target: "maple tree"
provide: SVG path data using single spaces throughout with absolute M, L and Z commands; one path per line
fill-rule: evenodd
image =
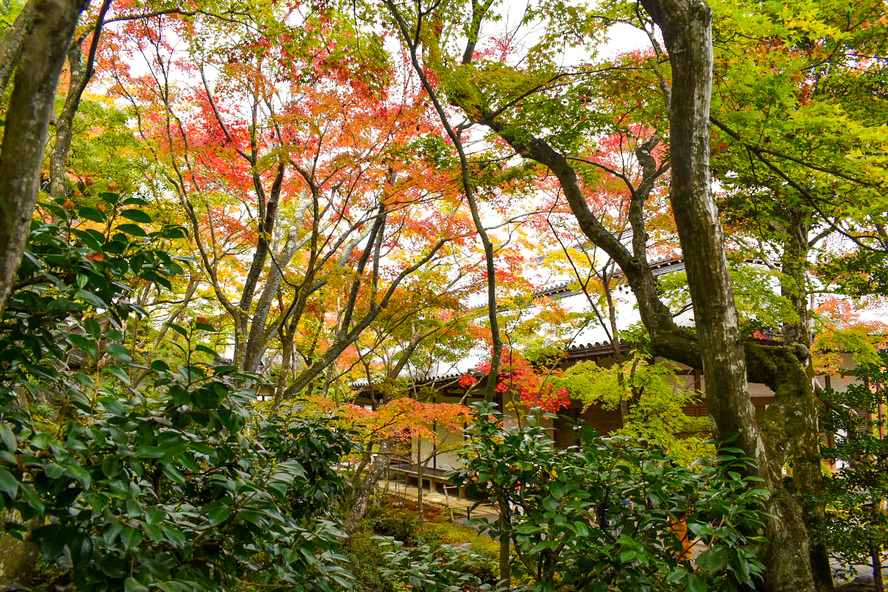
M 360 451 L 360 459 L 353 472 L 352 485 L 354 494 L 343 522 L 343 528 L 349 535 L 353 532 L 369 506 L 371 496 L 389 465 L 391 457 L 399 449 L 422 439 L 435 445 L 440 443 L 439 431 L 461 432 L 463 426 L 472 420 L 472 414 L 468 407 L 460 404 L 422 401 L 420 392 L 405 393 L 391 384 L 385 401 L 373 410 L 350 403 L 338 404 L 329 399 L 320 397 L 308 399 L 302 412 L 314 417 L 319 410 L 328 414 L 334 413 L 338 423 L 354 434 L 357 447 Z M 422 474 L 424 463 L 418 462 L 419 502 L 422 505 Z
M 884 221 L 884 6 L 881 2 L 760 4 L 714 0 L 714 40 L 709 44 L 709 6 L 694 0 L 645 0 L 639 5 L 614 2 L 594 10 L 568 4 L 530 5 L 514 29 L 498 31 L 495 2 L 380 3 L 187 3 L 34 0 L 10 9 L 0 47 L 4 129 L 0 163 L 0 336 L 5 341 L 3 428 L 11 417 L 24 433 L 2 432 L 8 455 L 40 448 L 48 435 L 4 406 L 34 385 L 82 407 L 70 430 L 104 417 L 129 421 L 143 410 L 119 406 L 128 393 L 152 392 L 205 397 L 194 376 L 228 389 L 226 369 L 207 375 L 214 348 L 233 340 L 235 367 L 252 372 L 277 367 L 274 407 L 300 392 L 345 399 L 356 375 L 384 393 L 377 409 L 346 408 L 368 454 L 409 438 L 435 439 L 427 420 L 458 429 L 466 410 L 417 399 L 419 389 L 398 379 L 468 349 L 476 336 L 491 348 L 486 394 L 515 393 L 525 406 L 557 410 L 567 404 L 572 376 L 543 366 L 580 322 L 549 302 L 538 303 L 530 319 L 519 312 L 536 286 L 521 275 L 527 251 L 544 246 L 552 269 L 573 276 L 610 340 L 617 365 L 607 378 L 577 389 L 589 399 L 623 398 L 657 384 L 658 367 L 625 359 L 616 322 L 615 288 L 624 281 L 633 292 L 656 355 L 706 369 L 707 399 L 719 438 L 736 440 L 771 493 L 765 525 L 771 545 L 762 550 L 767 590 L 829 590 L 826 547 L 808 537 L 824 523 L 820 447 L 813 373 L 840 370 L 849 351 L 861 362 L 873 361 L 885 327 L 857 318 L 862 296 L 884 293 L 885 230 Z M 648 34 L 652 48 L 611 57 L 594 55 L 615 21 L 633 24 Z M 64 469 L 36 461 L 49 481 L 91 489 L 80 464 L 100 470 L 96 452 L 59 442 L 74 451 Z M 38 495 L 14 464 L 3 464 L 3 500 L 41 513 Z M 777 393 L 760 426 L 752 419 L 746 380 L 765 383 Z M 688 279 L 658 279 L 650 268 L 651 257 L 683 255 Z M 471 292 L 486 286 L 487 326 L 460 310 Z M 676 326 L 673 313 L 691 304 L 695 310 L 695 333 Z M 242 406 L 212 410 L 235 430 Z M 781 345 L 766 347 L 752 340 L 764 330 L 781 334 Z M 32 364 L 24 344 L 48 344 L 46 358 Z M 509 580 L 509 538 L 501 538 L 501 579 Z M 713 85 L 714 148 L 709 150 L 709 83 Z M 86 524 L 59 506 L 66 527 L 79 532 Z M 712 203 L 708 163 L 712 159 L 721 212 Z M 623 417 L 654 408 L 638 396 Z M 791 462 L 793 493 L 782 486 L 782 469 Z M 404 53 L 389 56 L 386 36 L 399 39 Z M 33 216 L 28 262 L 17 271 Z M 146 573 L 126 580 L 132 590 L 150 582 Z M 289 553 L 269 546 L 280 565 L 292 563 Z M 120 555 L 140 545 L 133 528 Z M 48 154 L 43 149 L 52 117 L 56 123 Z M 845 298 L 825 297 L 808 304 L 817 292 L 840 292 Z M 566 334 L 564 341 L 539 337 L 556 329 Z M 41 182 L 49 199 L 34 210 Z M 730 232 L 726 259 L 719 222 Z M 274 462 L 256 454 L 258 472 Z
M 106 43 L 111 50 L 104 66 L 117 82 L 112 90 L 131 103 L 156 167 L 176 193 L 188 217 L 195 253 L 215 296 L 230 319 L 234 337 L 234 364 L 249 371 L 257 371 L 272 340 L 280 333 L 287 348 L 312 300 L 329 301 L 331 292 L 345 292 L 328 347 L 297 372 L 290 390 L 298 392 L 342 354 L 388 303 L 403 280 L 426 263 L 446 255 L 445 245 L 463 234 L 458 218 L 444 219 L 426 209 L 426 204 L 448 194 L 448 180 L 412 162 L 421 158 L 412 143 L 423 129 L 421 103 L 399 93 L 384 76 L 387 66 L 372 38 L 364 38 L 327 14 L 307 15 L 300 27 L 270 26 L 275 16 L 258 11 L 242 22 L 242 34 L 216 46 L 206 44 L 207 29 L 192 34 L 194 24 L 173 14 L 129 22 Z M 145 76 L 131 75 L 119 58 L 123 51 L 147 58 L 149 71 Z M 193 42 L 191 53 L 173 50 L 166 37 L 174 33 Z M 203 27 L 224 27 L 232 35 L 231 22 L 211 19 Z M 344 41 L 352 38 L 358 61 L 353 60 Z M 284 13 L 296 18 L 299 11 L 287 7 Z M 193 87 L 178 81 L 176 77 L 191 78 Z M 266 27 L 254 37 L 253 26 Z M 281 352 L 288 361 L 293 350 Z
M 538 408 L 547 413 L 556 413 L 571 403 L 567 389 L 555 386 L 545 368 L 540 371 L 532 366 L 520 352 L 509 349 L 503 352 L 495 381 L 494 391 L 502 395 L 509 395 L 509 401 L 503 396 L 504 408 L 511 408 L 520 412 L 519 403 L 526 410 Z M 483 361 L 475 368 L 476 372 L 490 380 L 492 363 Z M 473 374 L 467 373 L 460 378 L 459 385 L 465 388 L 471 387 L 478 382 Z M 515 396 L 519 397 L 517 401 L 513 400 Z

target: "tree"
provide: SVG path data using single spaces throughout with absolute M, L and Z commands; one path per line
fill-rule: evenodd
M 699 458 L 704 458 L 712 454 L 709 444 L 709 418 L 690 417 L 684 413 L 685 406 L 699 402 L 698 393 L 691 388 L 682 388 L 677 364 L 667 361 L 651 363 L 644 359 L 644 350 L 633 352 L 629 359 L 606 368 L 591 362 L 581 362 L 567 369 L 555 382 L 570 393 L 572 399 L 582 402 L 585 409 L 591 405 L 598 405 L 605 409 L 620 409 L 623 405 L 627 408 L 621 427 L 613 435 L 642 442 L 660 448 L 689 465 Z
M 14 76 L 13 89 L 5 114 L 6 124 L 0 149 L 0 189 L 2 212 L 0 220 L 0 315 L 10 296 L 27 237 L 30 218 L 36 201 L 49 121 L 52 117 L 57 84 L 64 64 L 65 56 L 80 14 L 89 2 L 81 0 L 32 0 L 24 8 L 2 41 L 0 69 L 3 91 L 10 77 Z
M 446 8 L 468 25 L 463 44 L 452 29 L 440 28 L 445 8 L 386 4 L 397 20 L 402 38 L 420 40 L 427 46 L 427 65 L 442 80 L 438 88 L 474 122 L 483 125 L 525 159 L 541 164 L 556 178 L 584 234 L 619 264 L 635 296 L 655 353 L 707 371 L 707 400 L 719 439 L 738 432 L 740 446 L 755 462 L 754 470 L 773 492 L 769 507 L 772 518 L 766 526 L 770 541 L 766 579 L 769 590 L 813 589 L 807 532 L 799 504 L 781 485 L 781 472 L 790 444 L 795 454 L 796 476 L 801 491 L 811 491 L 819 478 L 816 408 L 804 368 L 808 352 L 787 347 L 765 347 L 741 340 L 716 207 L 711 197 L 709 175 L 709 100 L 711 85 L 711 56 L 710 11 L 705 4 L 693 2 L 645 3 L 648 12 L 663 31 L 671 67 L 670 80 L 654 65 L 670 121 L 671 199 L 694 302 L 697 330 L 694 336 L 676 326 L 669 310 L 659 298 L 657 284 L 648 264 L 644 209 L 648 193 L 633 186 L 629 209 L 632 241 L 628 247 L 605 227 L 586 202 L 588 189 L 574 165 L 585 160 L 572 154 L 586 150 L 597 121 L 583 116 L 588 110 L 601 114 L 597 104 L 589 105 L 589 86 L 566 84 L 570 76 L 583 80 L 623 68 L 618 65 L 589 65 L 565 72 L 552 57 L 539 52 L 516 69 L 491 60 L 474 60 L 482 24 L 491 13 L 491 3 L 453 4 Z M 566 6 L 563 11 L 529 11 L 525 21 L 536 19 L 551 26 L 538 44 L 549 49 L 593 36 L 601 29 L 594 14 Z M 747 372 L 754 381 L 767 383 L 777 394 L 763 433 L 755 423 L 747 387 Z M 581 92 L 582 102 L 570 102 L 582 124 L 578 130 L 564 125 L 562 100 L 575 99 Z M 639 154 L 639 160 L 650 165 L 645 181 L 656 181 L 659 167 L 650 154 Z M 493 76 L 506 70 L 509 76 Z
M 453 223 L 423 226 L 414 223 L 432 199 L 447 199 L 448 181 L 410 162 L 423 160 L 414 141 L 423 124 L 418 116 L 421 105 L 398 95 L 384 76 L 387 66 L 375 41 L 327 12 L 305 16 L 302 28 L 277 24 L 274 10 L 262 6 L 235 23 L 209 18 L 203 27 L 225 27 L 232 41 L 206 43 L 207 29 L 191 29 L 190 22 L 170 15 L 130 24 L 110 47 L 148 57 L 150 76 L 132 76 L 121 61 L 109 60 L 118 93 L 131 103 L 156 168 L 175 191 L 188 218 L 197 257 L 217 299 L 232 323 L 235 365 L 256 372 L 273 340 L 281 338 L 285 373 L 298 370 L 288 391 L 301 391 L 352 344 L 392 298 L 402 281 L 422 266 L 443 256 L 442 248 L 460 235 Z M 338 320 L 327 348 L 315 355 L 303 369 L 290 366 L 297 329 L 312 301 L 329 300 L 331 291 L 345 292 L 335 311 Z M 179 56 L 166 41 L 172 31 L 191 44 L 191 54 Z M 173 70 L 192 78 L 193 87 L 175 80 Z M 359 61 L 346 56 L 351 43 Z M 228 56 L 233 50 L 242 58 L 235 63 Z
M 354 395 L 364 394 L 370 399 L 371 413 L 355 405 L 349 409 L 361 425 L 361 458 L 352 479 L 355 496 L 344 525 L 347 534 L 353 532 L 366 511 L 379 481 L 385 473 L 399 446 L 417 444 L 418 483 L 422 483 L 422 472 L 428 462 L 438 451 L 439 444 L 438 427 L 458 433 L 468 417 L 468 410 L 464 406 L 438 402 L 436 389 L 421 386 L 429 374 L 427 370 L 445 362 L 448 357 L 458 359 L 459 353 L 466 351 L 466 340 L 460 331 L 466 327 L 466 314 L 455 313 L 453 309 L 460 309 L 457 297 L 467 288 L 460 285 L 460 275 L 453 279 L 438 277 L 434 270 L 425 270 L 424 276 L 431 280 L 426 287 L 430 292 L 419 289 L 399 293 L 395 305 L 384 311 L 355 347 L 358 360 L 349 366 L 363 366 L 366 386 L 355 391 Z M 433 444 L 432 453 L 425 461 L 421 460 L 423 439 Z M 418 490 L 421 525 L 423 516 L 422 486 Z M 447 289 L 438 294 L 430 293 L 443 281 Z M 332 372 L 325 381 L 324 396 L 333 378 Z M 344 370 L 337 378 L 356 375 Z M 355 382 L 348 382 L 344 388 L 353 390 Z

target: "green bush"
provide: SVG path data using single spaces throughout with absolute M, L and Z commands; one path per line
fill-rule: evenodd
M 70 574 L 77 589 L 97 591 L 174 592 L 240 589 L 252 583 L 296 590 L 332 589 L 349 584 L 339 537 L 330 509 L 345 485 L 332 468 L 350 448 L 347 434 L 336 432 L 328 421 L 279 417 L 265 421 L 254 410 L 253 376 L 237 373 L 233 367 L 211 367 L 204 362 L 216 354 L 201 342 L 214 328 L 199 320 L 186 326 L 168 324 L 180 354 L 177 364 L 154 360 L 149 367 L 139 366 L 120 335 L 128 316 L 145 313 L 127 301 L 128 282 L 143 281 L 170 287 L 167 277 L 182 270 L 158 245 L 183 235 L 182 227 L 164 227 L 152 233 L 131 222 L 114 226 L 117 214 L 132 221 L 150 222 L 152 217 L 136 208 L 142 200 L 102 193 L 103 207 L 70 209 L 58 203 L 46 204 L 53 222 L 34 221 L 17 289 L 0 324 L 0 512 L 10 517 L 2 531 L 22 539 L 28 536 L 27 521 L 40 525 L 29 536 L 40 548 L 42 560 Z M 66 415 L 43 425 L 27 412 L 26 397 L 64 404 Z M 107 233 L 80 227 L 80 218 L 107 224 Z M 137 386 L 132 379 L 135 374 L 145 375 Z
M 367 530 L 358 530 L 350 536 L 345 548 L 347 559 L 347 568 L 354 578 L 352 585 L 355 592 L 395 592 L 396 589 L 390 581 L 382 576 L 379 569 L 386 564 L 386 559 L 381 546 L 373 533 Z
M 816 532 L 818 537 L 829 548 L 840 564 L 850 571 L 855 564 L 871 564 L 874 571 L 880 569 L 888 541 L 888 439 L 884 436 L 886 424 L 883 411 L 888 402 L 888 352 L 880 352 L 877 363 L 863 364 L 853 372 L 859 381 L 849 385 L 844 393 L 827 388 L 821 395 L 824 405 L 821 411 L 821 424 L 825 432 L 832 435 L 831 445 L 822 447 L 822 456 L 842 463 L 838 469 L 825 478 L 821 501 L 827 508 L 825 519 Z
M 465 465 L 456 478 L 457 485 L 474 482 L 500 510 L 500 519 L 475 521 L 495 537 L 507 536 L 518 560 L 515 564 L 515 576 L 532 580 L 531 590 L 646 590 L 668 592 L 711 590 L 735 591 L 754 584 L 764 567 L 756 558 L 757 545 L 764 540 L 751 534 L 761 530 L 762 508 L 767 491 L 757 488 L 753 478 L 745 477 L 746 461 L 734 455 L 739 451 L 726 447 L 717 459 L 692 471 L 658 449 L 646 449 L 629 440 L 599 438 L 592 430 L 581 430 L 579 446 L 559 450 L 532 414 L 524 427 L 502 428 L 502 415 L 489 404 L 480 404 L 464 453 Z M 691 562 L 674 527 L 685 521 L 688 531 L 707 548 Z
M 499 543 L 487 536 L 470 527 L 462 527 L 448 522 L 430 524 L 426 525 L 423 542 L 433 548 L 446 545 L 457 546 L 468 545 L 468 549 L 480 559 L 467 566 L 468 571 L 483 581 L 496 583 L 498 574 Z
M 457 545 L 446 544 L 434 547 L 426 544 L 415 547 L 407 547 L 399 541 L 385 537 L 375 537 L 383 551 L 385 562 L 379 571 L 384 578 L 396 585 L 409 586 L 412 590 L 426 592 L 468 592 L 494 589 L 496 582 L 496 563 L 491 563 L 490 559 L 474 552 L 469 544 Z
M 416 544 L 419 530 L 418 518 L 411 513 L 405 511 L 401 508 L 391 508 L 375 505 L 370 508 L 362 522 L 362 527 L 370 530 L 377 535 L 393 538 L 408 545 Z
M 229 589 L 244 581 L 285 585 L 290 589 L 327 588 L 347 584 L 339 541 L 341 535 L 330 518 L 316 506 L 330 506 L 323 498 L 339 486 L 326 473 L 306 470 L 305 460 L 336 462 L 339 450 L 326 444 L 340 439 L 322 423 L 276 419 L 250 425 L 252 390 L 234 385 L 247 377 L 215 373 L 196 366 L 170 369 L 155 365 L 154 394 L 132 390 L 125 398 L 107 392 L 98 397 L 89 417 L 66 424 L 60 436 L 32 429 L 23 418 L 0 424 L 5 468 L 0 466 L 0 510 L 17 509 L 24 522 L 6 524 L 7 532 L 24 537 L 26 520 L 36 519 L 45 524 L 32 532 L 45 560 L 72 569 L 77 589 L 142 591 L 153 587 L 168 592 Z M 308 433 L 319 438 L 315 450 L 285 445 Z

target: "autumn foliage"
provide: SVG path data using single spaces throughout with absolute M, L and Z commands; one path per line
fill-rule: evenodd
M 526 359 L 518 352 L 509 350 L 503 352 L 495 391 L 501 395 L 513 395 L 518 397 L 518 401 L 527 409 L 538 408 L 550 413 L 556 413 L 560 410 L 569 406 L 571 402 L 567 389 L 554 387 L 547 379 L 551 372 L 540 372 Z M 479 381 L 473 373 L 467 373 L 459 378 L 459 385 L 468 389 Z M 481 362 L 476 368 L 476 373 L 484 376 L 489 375 L 491 366 L 490 362 Z
M 306 401 L 306 410 L 310 413 L 320 412 L 335 415 L 340 426 L 354 431 L 362 441 L 370 441 L 388 439 L 408 443 L 418 438 L 433 442 L 438 442 L 437 429 L 444 429 L 455 433 L 461 431 L 466 424 L 472 422 L 472 411 L 467 407 L 460 404 L 423 402 L 411 397 L 399 397 L 380 406 L 375 410 L 351 403 L 338 404 L 327 398 L 313 397 Z

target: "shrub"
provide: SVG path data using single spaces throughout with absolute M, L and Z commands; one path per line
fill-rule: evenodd
M 362 522 L 362 526 L 378 535 L 395 539 L 409 545 L 416 544 L 418 533 L 418 517 L 399 508 L 392 508 L 376 505 L 369 510 Z
M 496 563 L 491 564 L 490 559 L 474 552 L 469 544 L 432 546 L 426 545 L 410 548 L 393 539 L 384 537 L 376 537 L 385 557 L 385 565 L 380 568 L 380 575 L 396 584 L 408 585 L 414 590 L 425 592 L 465 592 L 489 590 L 495 586 Z
M 395 588 L 390 581 L 382 576 L 379 569 L 387 563 L 383 550 L 374 534 L 366 530 L 358 530 L 350 536 L 345 548 L 348 560 L 347 569 L 354 576 L 353 589 L 359 592 L 395 592 Z
M 324 509 L 342 485 L 332 474 L 332 465 L 347 448 L 347 440 L 322 423 L 280 418 L 250 424 L 253 391 L 245 386 L 251 377 L 194 365 L 171 368 L 158 361 L 152 365 L 154 380 L 151 390 L 127 389 L 125 396 L 110 385 L 96 393 L 89 407 L 81 408 L 79 420 L 66 423 L 59 435 L 36 429 L 25 416 L 6 413 L 0 426 L 0 510 L 17 510 L 23 522 L 6 522 L 7 532 L 24 538 L 26 520 L 35 519 L 42 525 L 31 534 L 46 561 L 72 570 L 75 585 L 80 589 L 142 591 L 152 587 L 168 592 L 229 589 L 246 582 L 271 583 L 293 589 L 329 589 L 346 583 L 338 531 Z M 318 446 L 307 447 L 309 433 Z
M 761 511 L 767 491 L 757 488 L 754 479 L 745 476 L 746 460 L 733 456 L 738 452 L 727 447 L 715 461 L 691 471 L 658 449 L 646 449 L 628 440 L 599 438 L 592 430 L 581 430 L 579 446 L 559 450 L 532 415 L 524 427 L 502 428 L 502 415 L 488 404 L 480 404 L 464 455 L 466 464 L 456 478 L 457 484 L 474 483 L 501 509 L 499 520 L 477 519 L 495 537 L 506 534 L 518 558 L 517 571 L 533 580 L 531 590 L 579 589 L 595 591 L 614 590 L 653 590 L 667 592 L 686 590 L 736 590 L 753 584 L 764 567 L 756 558 L 757 545 L 764 540 L 751 535 L 761 529 Z M 692 564 L 676 528 L 682 524 L 707 547 Z
M 497 569 L 499 554 L 499 543 L 473 528 L 460 526 L 450 523 L 427 524 L 425 531 L 424 542 L 433 548 L 445 545 L 459 546 L 468 545 L 468 549 L 480 559 L 466 567 L 470 572 L 484 582 L 496 583 L 498 575 Z
M 823 499 L 827 507 L 826 518 L 818 530 L 818 536 L 830 549 L 840 564 L 849 569 L 856 564 L 872 564 L 874 577 L 878 580 L 888 539 L 888 440 L 885 436 L 886 421 L 884 415 L 885 406 L 888 402 L 888 353 L 880 352 L 877 362 L 862 365 L 854 371 L 859 381 L 849 385 L 844 393 L 827 388 L 821 395 L 825 404 L 821 411 L 821 424 L 826 432 L 832 435 L 831 446 L 823 446 L 823 456 L 839 462 L 839 469 L 824 480 Z

